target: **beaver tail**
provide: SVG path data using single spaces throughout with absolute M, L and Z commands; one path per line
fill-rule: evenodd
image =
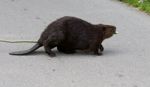
M 42 46 L 41 44 L 37 43 L 33 46 L 33 47 L 27 50 L 19 51 L 8 53 L 11 55 L 25 55 L 30 54 Z

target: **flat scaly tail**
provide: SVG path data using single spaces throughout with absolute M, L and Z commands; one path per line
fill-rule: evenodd
M 30 54 L 42 46 L 41 44 L 37 43 L 33 46 L 33 47 L 27 50 L 19 51 L 8 53 L 11 55 L 25 55 Z

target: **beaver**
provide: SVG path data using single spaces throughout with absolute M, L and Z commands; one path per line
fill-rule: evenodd
M 64 16 L 54 21 L 50 24 L 47 27 L 42 33 L 39 39 L 35 45 L 31 48 L 27 50 L 22 51 L 18 51 L 9 53 L 11 55 L 25 55 L 30 54 L 39 48 L 43 46 L 44 46 L 45 51 L 48 55 L 52 57 L 56 56 L 56 54 L 50 49 L 54 49 L 52 48 L 57 47 L 57 49 L 59 52 L 68 53 L 75 53 L 77 49 L 78 50 L 87 50 L 94 53 L 96 55 L 101 55 L 101 54 L 104 49 L 103 45 L 102 47 L 102 42 L 106 39 L 111 37 L 112 36 L 116 33 L 116 27 L 112 25 L 98 24 L 93 24 L 79 18 L 75 17 L 68 16 Z M 100 48 L 100 53 L 99 51 Z

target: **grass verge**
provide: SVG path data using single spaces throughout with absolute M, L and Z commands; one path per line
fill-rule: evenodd
M 132 6 L 136 7 L 141 10 L 149 14 L 150 14 L 150 0 L 142 0 L 145 2 L 139 2 L 139 0 L 118 0 L 126 3 L 127 3 Z

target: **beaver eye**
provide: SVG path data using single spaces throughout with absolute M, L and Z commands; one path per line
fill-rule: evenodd
M 103 31 L 106 31 L 106 28 L 104 26 L 103 29 L 102 27 Z

